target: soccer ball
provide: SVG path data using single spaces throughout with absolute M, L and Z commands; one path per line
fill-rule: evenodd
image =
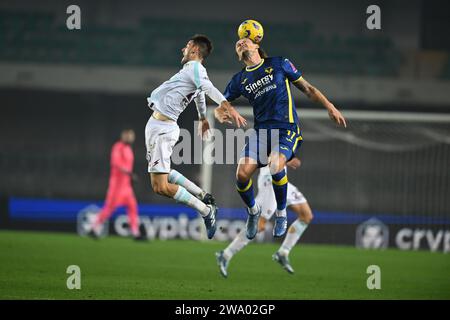
M 238 29 L 238 35 L 240 39 L 247 38 L 248 38 L 253 41 L 253 42 L 258 43 L 262 41 L 264 35 L 264 31 L 262 25 L 258 22 L 254 20 L 245 20 L 245 21 L 241 23 Z

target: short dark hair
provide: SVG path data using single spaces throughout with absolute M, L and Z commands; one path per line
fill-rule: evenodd
M 198 46 L 199 50 L 199 53 L 202 58 L 202 59 L 206 59 L 213 50 L 213 46 L 212 43 L 209 38 L 205 35 L 199 34 L 197 34 L 192 37 L 189 39 L 193 41 L 194 45 Z

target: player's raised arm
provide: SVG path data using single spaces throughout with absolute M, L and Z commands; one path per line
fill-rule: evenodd
M 246 121 L 238 112 L 229 102 L 234 100 L 238 98 L 241 94 L 239 89 L 236 84 L 239 76 L 235 75 L 228 84 L 225 90 L 224 96 L 228 102 L 219 107 L 214 110 L 216 119 L 221 123 L 226 122 L 231 124 L 231 119 L 236 123 L 239 128 L 241 123 L 244 127 L 246 125 Z
M 282 67 L 285 74 L 288 80 L 292 83 L 310 99 L 315 102 L 322 104 L 328 111 L 330 118 L 334 121 L 339 125 L 346 127 L 346 122 L 344 117 L 334 105 L 316 88 L 307 82 L 303 77 L 301 71 L 296 68 L 292 62 L 288 59 L 284 59 L 282 63 Z
M 214 110 L 215 116 L 216 119 L 221 123 L 225 122 L 230 123 L 234 122 L 239 129 L 242 124 L 242 126 L 246 126 L 247 122 L 245 118 L 242 117 L 239 113 L 228 101 L 224 101 L 221 105 Z
M 246 121 L 231 105 L 218 89 L 213 85 L 208 76 L 205 68 L 198 64 L 194 66 L 194 81 L 199 89 L 207 95 L 222 108 L 226 109 L 228 111 L 229 115 L 234 122 L 237 127 L 244 126 L 246 125 Z
M 246 125 L 247 122 L 245 118 L 240 115 L 236 110 L 225 98 L 219 90 L 213 86 L 209 79 L 208 80 L 204 80 L 203 84 L 201 88 L 212 100 L 219 104 L 220 109 L 226 111 L 229 117 L 235 124 L 239 128 Z
M 301 91 L 311 100 L 324 106 L 328 111 L 330 118 L 340 126 L 346 127 L 346 121 L 344 117 L 338 109 L 326 98 L 324 94 L 322 94 L 320 90 L 313 86 L 307 81 L 302 77 L 292 83 Z

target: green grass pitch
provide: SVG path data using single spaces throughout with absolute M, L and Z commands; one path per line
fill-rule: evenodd
M 218 272 L 214 252 L 225 247 L 226 243 L 213 241 L 203 242 L 174 240 L 137 243 L 130 239 L 111 237 L 98 241 L 80 237 L 74 234 L 0 231 L 0 299 L 450 299 L 450 256 L 442 253 L 412 252 L 393 250 L 369 251 L 348 247 L 299 244 L 291 253 L 291 262 L 297 273 L 290 275 L 270 259 L 278 244 L 251 244 L 236 256 L 230 263 L 228 279 L 222 278 Z M 366 267 L 373 264 L 381 267 L 381 290 L 368 290 L 366 286 Z M 66 270 L 69 265 L 78 265 L 81 269 L 81 290 L 69 290 L 66 286 L 67 277 Z

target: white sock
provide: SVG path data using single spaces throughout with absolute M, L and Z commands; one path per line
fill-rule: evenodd
M 210 209 L 207 205 L 187 191 L 183 186 L 178 186 L 178 189 L 176 193 L 173 198 L 178 202 L 180 202 L 198 211 L 202 216 L 206 216 L 210 213 Z
M 168 181 L 173 184 L 176 184 L 183 187 L 189 192 L 193 195 L 199 198 L 203 198 L 205 192 L 199 187 L 176 170 L 172 169 L 169 174 L 168 177 Z
M 242 230 L 228 246 L 224 251 L 224 255 L 225 259 L 229 260 L 237 253 L 241 250 L 251 241 L 247 238 L 244 230 Z
M 277 217 L 281 217 L 281 216 L 285 217 L 287 216 L 286 209 L 280 210 L 277 209 L 275 212 L 275 214 Z
M 287 256 L 300 238 L 303 233 L 308 226 L 309 225 L 297 219 L 294 223 L 292 223 L 288 230 L 287 234 L 278 252 L 283 255 Z
M 256 202 L 255 202 L 254 206 L 250 208 L 249 209 L 251 215 L 255 215 L 259 212 L 259 208 Z

